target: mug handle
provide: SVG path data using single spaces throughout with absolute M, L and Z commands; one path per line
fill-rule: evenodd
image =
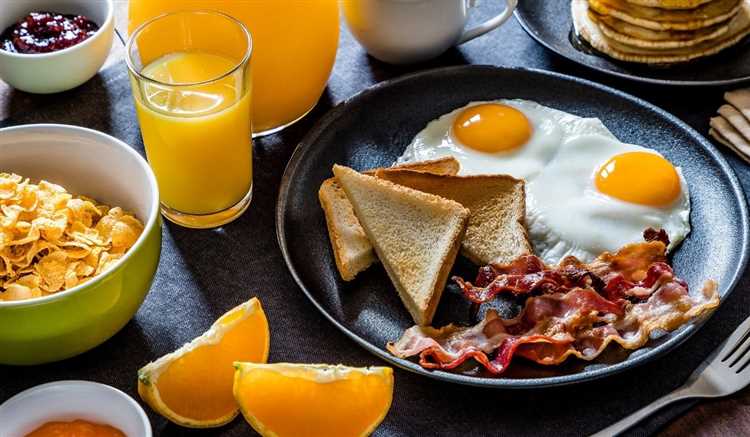
M 505 0 L 506 6 L 505 10 L 500 14 L 488 20 L 473 28 L 464 31 L 457 43 L 459 45 L 471 40 L 497 28 L 509 19 L 515 8 L 517 6 L 518 0 Z

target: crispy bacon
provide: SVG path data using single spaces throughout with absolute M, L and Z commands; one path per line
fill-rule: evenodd
M 541 364 L 559 364 L 571 355 L 588 361 L 594 359 L 613 341 L 628 349 L 637 349 L 647 342 L 651 333 L 656 330 L 672 330 L 714 309 L 719 303 L 716 283 L 708 280 L 699 294 L 691 295 L 685 282 L 675 276 L 672 269 L 666 262 L 667 236 L 655 231 L 650 241 L 628 245 L 614 254 L 604 253 L 591 264 L 584 264 L 574 258 L 567 258 L 555 267 L 546 266 L 535 256 L 524 256 L 507 265 L 481 268 L 475 286 L 455 277 L 466 298 L 477 304 L 488 301 L 499 293 L 509 293 L 526 297 L 522 311 L 513 319 L 502 319 L 494 309 L 486 311 L 484 319 L 474 326 L 464 327 L 451 324 L 440 329 L 417 326 L 408 329 L 398 341 L 387 345 L 388 351 L 401 358 L 419 356 L 419 362 L 425 368 L 453 369 L 471 358 L 493 373 L 500 374 L 506 370 L 514 356 L 520 356 Z
M 563 292 L 577 287 L 604 286 L 603 282 L 591 272 L 574 265 L 564 265 L 554 268 L 546 267 L 538 257 L 531 255 L 527 255 L 518 259 L 508 266 L 488 266 L 481 269 L 477 279 L 477 287 L 457 276 L 452 278 L 462 290 L 466 298 L 475 303 L 484 303 L 489 301 L 499 294 L 507 292 L 517 295 L 530 294 L 536 292 L 546 293 Z M 526 271 L 519 269 L 517 263 L 529 267 Z M 492 274 L 494 279 L 487 281 Z M 483 286 L 478 284 L 487 284 Z
M 614 254 L 606 252 L 602 254 L 595 260 L 591 263 L 586 265 L 587 269 L 606 281 L 612 274 L 619 274 L 629 281 L 639 281 L 644 279 L 650 266 L 655 263 L 666 263 L 666 246 L 663 242 L 654 240 L 654 241 L 626 245 Z
M 502 274 L 498 274 L 492 282 L 485 287 L 475 287 L 470 283 L 465 282 L 462 278 L 458 277 L 451 278 L 460 286 L 466 298 L 475 303 L 484 303 L 490 301 L 497 295 L 504 292 L 509 292 L 516 295 L 528 294 L 536 290 L 546 289 L 551 291 L 561 289 L 564 278 L 557 272 L 549 270 L 546 271 L 514 275 Z
M 674 276 L 672 268 L 667 264 L 663 262 L 657 262 L 650 265 L 644 279 L 640 281 L 629 281 L 621 274 L 612 275 L 602 290 L 597 290 L 607 298 L 612 301 L 629 297 L 640 299 L 648 298 L 661 284 L 673 281 L 677 282 L 682 286 L 687 289 L 687 284 L 680 279 Z
M 660 239 L 648 242 L 629 245 L 614 254 L 605 253 L 590 265 L 586 265 L 572 257 L 565 258 L 558 266 L 545 266 L 538 257 L 531 255 L 522 256 L 507 265 L 486 266 L 481 268 L 476 281 L 477 285 L 473 285 L 459 277 L 451 278 L 458 284 L 466 298 L 474 303 L 485 303 L 502 293 L 510 293 L 516 296 L 531 294 L 567 292 L 575 288 L 592 288 L 609 299 L 616 300 L 628 298 L 635 299 L 645 299 L 653 292 L 655 283 L 663 276 L 668 280 L 673 278 L 671 267 L 664 262 L 666 246 Z
M 495 310 L 488 310 L 480 323 L 471 327 L 460 327 L 452 324 L 439 329 L 419 326 L 410 327 L 398 341 L 387 345 L 388 350 L 396 356 L 403 358 L 419 355 L 420 365 L 432 369 L 453 369 L 469 359 L 474 359 L 492 373 L 499 374 L 506 370 L 514 356 L 518 355 L 538 363 L 548 365 L 559 364 L 572 355 L 585 360 L 593 360 L 613 341 L 628 349 L 636 349 L 644 345 L 654 330 L 672 330 L 718 306 L 719 300 L 715 281 L 707 281 L 700 295 L 692 297 L 679 282 L 672 281 L 664 284 L 644 302 L 635 304 L 627 303 L 624 308 L 601 297 L 598 293 L 585 289 L 575 289 L 565 293 L 550 294 L 529 298 L 522 313 L 514 319 L 501 319 Z
M 478 287 L 486 287 L 499 275 L 503 274 L 511 276 L 530 274 L 543 271 L 546 267 L 540 258 L 533 255 L 525 255 L 517 258 L 509 264 L 505 265 L 489 265 L 480 268 L 475 282 Z
M 644 240 L 648 242 L 653 241 L 660 241 L 666 246 L 670 246 L 670 241 L 668 235 L 664 229 L 659 229 L 658 231 L 653 228 L 649 228 L 644 231 L 643 236 Z

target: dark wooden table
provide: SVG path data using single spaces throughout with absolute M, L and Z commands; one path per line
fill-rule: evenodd
M 668 437 L 681 437 L 687 435 L 711 436 L 716 435 L 731 436 L 750 435 L 750 390 L 746 389 L 737 395 L 725 399 L 702 402 L 661 430 L 658 435 Z M 565 73 L 577 75 L 618 87 L 648 100 L 654 101 L 649 93 L 654 87 L 642 88 L 638 85 L 614 80 L 606 76 L 593 73 L 559 59 L 534 44 L 529 37 L 524 36 L 523 45 L 518 47 L 521 57 L 526 56 L 537 59 L 531 66 L 551 69 Z M 381 70 L 388 67 L 371 60 L 360 50 L 356 53 L 357 59 L 343 59 L 339 56 L 334 74 L 342 69 L 359 68 L 363 64 L 372 66 L 372 76 L 375 81 L 381 80 Z M 678 107 L 681 99 L 705 99 L 712 112 L 720 101 L 722 90 L 705 90 L 685 94 L 682 90 L 661 90 L 668 95 L 673 92 L 675 103 Z M 10 98 L 19 99 L 19 95 L 0 80 L 0 120 L 14 116 Z M 708 132 L 706 113 L 681 117 L 704 135 Z M 114 65 L 123 59 L 124 51 L 121 43 L 116 40 L 111 54 L 104 68 Z M 126 1 L 117 0 L 117 28 L 122 31 L 126 28 Z M 470 56 L 464 58 L 463 49 L 453 51 L 448 55 L 448 63 L 454 58 L 458 58 L 462 62 L 475 62 L 476 55 L 473 51 Z M 357 86 L 351 84 L 351 89 L 347 86 L 338 86 L 331 91 L 338 101 L 344 95 L 358 90 Z M 502 29 L 489 36 L 483 37 L 502 40 L 504 30 Z M 387 77 L 392 76 L 397 70 L 389 70 Z M 345 29 L 342 33 L 342 38 L 349 37 Z M 517 23 L 510 23 L 505 26 L 517 27 Z M 467 46 L 467 52 L 471 51 L 471 42 Z

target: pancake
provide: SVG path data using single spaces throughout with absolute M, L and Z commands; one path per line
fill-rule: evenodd
M 601 27 L 606 26 L 612 31 L 631 38 L 643 41 L 661 42 L 674 41 L 688 41 L 704 37 L 707 39 L 712 38 L 717 38 L 727 32 L 729 20 L 707 27 L 699 29 L 686 31 L 676 30 L 654 30 L 635 25 L 611 16 L 598 14 L 589 8 L 589 13 L 592 17 Z
M 704 28 L 731 19 L 738 11 L 743 0 L 717 0 L 700 6 L 691 10 L 670 10 L 632 5 L 623 0 L 589 0 L 589 7 L 599 14 L 611 16 L 635 25 L 655 30 L 694 30 Z
M 631 62 L 651 64 L 670 64 L 686 62 L 699 58 L 715 54 L 737 43 L 750 33 L 750 0 L 744 0 L 739 14 L 730 22 L 728 31 L 720 38 L 703 42 L 694 46 L 668 49 L 652 49 L 629 46 L 607 38 L 596 23 L 591 19 L 588 13 L 588 5 L 586 0 L 572 0 L 571 5 L 574 27 L 577 34 L 599 51 L 615 59 Z
M 669 49 L 695 46 L 703 42 L 720 38 L 729 31 L 729 27 L 728 23 L 694 31 L 651 31 L 655 33 L 662 33 L 665 35 L 658 40 L 646 40 L 622 33 L 599 20 L 599 17 L 594 14 L 589 10 L 590 18 L 598 24 L 601 31 L 607 38 L 626 45 L 650 49 Z
M 715 0 L 626 0 L 631 4 L 649 7 L 653 7 L 667 9 L 692 9 Z
M 739 0 L 714 0 L 692 9 L 683 9 L 677 10 L 643 6 L 631 3 L 626 0 L 595 0 L 589 2 L 597 9 L 617 11 L 632 18 L 648 20 L 659 22 L 686 22 L 711 20 L 717 17 L 723 16 L 731 12 L 739 4 Z
M 682 46 L 669 48 L 647 47 L 640 47 L 634 46 L 617 41 L 604 35 L 604 37 L 611 46 L 616 50 L 626 53 L 641 55 L 647 55 L 651 54 L 662 55 L 679 56 L 696 54 L 698 57 L 718 52 L 722 48 L 727 47 L 726 42 L 733 41 L 736 43 L 750 33 L 750 0 L 748 0 L 748 10 L 744 9 L 731 20 L 728 26 L 728 30 L 723 36 L 719 38 L 701 42 L 691 46 Z

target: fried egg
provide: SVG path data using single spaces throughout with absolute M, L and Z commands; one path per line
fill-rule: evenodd
M 517 99 L 474 102 L 459 108 L 432 121 L 416 135 L 399 159 L 398 163 L 421 161 L 453 156 L 458 160 L 461 166 L 460 174 L 507 174 L 530 181 L 554 158 L 561 143 L 572 136 L 583 134 L 597 134 L 614 138 L 604 125 L 597 118 L 583 118 L 530 101 Z
M 526 212 L 529 235 L 536 253 L 548 264 L 555 264 L 569 254 L 589 263 L 604 251 L 612 252 L 629 243 L 640 241 L 646 228 L 664 229 L 670 237 L 670 250 L 680 243 L 690 231 L 689 219 L 690 205 L 687 185 L 680 171 L 656 151 L 641 146 L 621 143 L 598 118 L 584 118 L 526 100 L 476 101 L 433 120 L 417 134 L 399 159 L 398 163 L 428 160 L 449 156 L 456 158 L 461 166 L 459 174 L 508 174 L 526 181 Z
M 613 138 L 594 134 L 576 136 L 563 143 L 555 157 L 536 178 L 527 184 L 527 226 L 536 252 L 546 263 L 556 263 L 569 254 L 588 262 L 604 251 L 614 251 L 626 244 L 642 240 L 643 231 L 647 228 L 664 229 L 670 238 L 670 250 L 680 243 L 690 231 L 689 219 L 690 205 L 688 188 L 681 171 L 656 151 L 637 145 L 622 143 Z

